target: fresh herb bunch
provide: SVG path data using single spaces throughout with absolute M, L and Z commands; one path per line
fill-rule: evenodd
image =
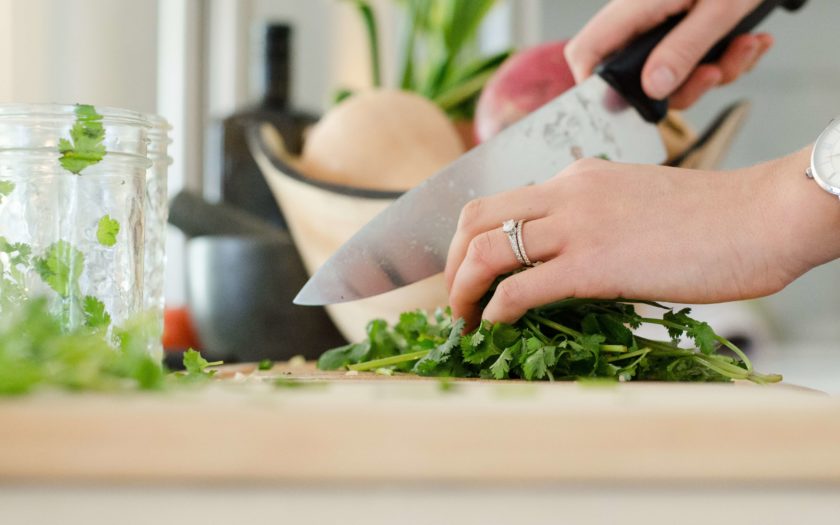
M 689 309 L 674 311 L 657 303 L 644 301 L 575 299 L 571 298 L 532 310 L 514 324 L 490 323 L 486 321 L 470 333 L 462 335 L 464 320 L 453 320 L 449 311 L 437 311 L 431 319 L 422 311 L 403 313 L 392 330 L 384 320 L 374 320 L 367 326 L 368 340 L 327 351 L 318 360 L 319 369 L 330 370 L 345 368 L 361 371 L 386 368 L 428 376 L 539 380 L 573 380 L 583 378 L 604 378 L 622 381 L 638 380 L 659 381 L 726 381 L 745 379 L 758 383 L 779 382 L 782 376 L 755 373 L 747 356 L 734 344 L 715 333 L 708 324 L 691 318 Z M 651 340 L 632 333 L 643 324 L 664 325 L 672 339 L 668 341 Z M 635 305 L 640 303 L 662 309 L 664 313 L 661 318 L 646 318 L 637 313 Z M 683 337 L 693 340 L 694 348 L 684 348 L 678 345 Z M 732 355 L 722 353 L 723 349 L 730 351 Z
M 40 298 L 26 301 L 0 316 L 0 396 L 25 394 L 40 388 L 55 388 L 78 391 L 106 391 L 161 390 L 184 384 L 194 384 L 211 378 L 216 371 L 207 369 L 221 362 L 210 363 L 193 350 L 186 351 L 183 360 L 186 371 L 171 373 L 147 352 L 144 321 L 138 321 L 113 330 L 113 336 L 109 336 L 102 328 L 83 326 L 68 331 L 61 321 L 49 311 L 46 299 Z
M 400 89 L 415 92 L 431 100 L 452 118 L 471 119 L 481 90 L 491 76 L 511 54 L 513 50 L 507 50 L 486 56 L 474 57 L 475 37 L 481 23 L 495 4 L 497 0 L 397 0 L 405 13 L 405 32 L 398 84 Z M 369 43 L 372 85 L 379 88 L 383 85 L 377 17 L 374 9 L 367 0 L 351 0 L 355 5 L 364 24 Z M 351 91 L 343 89 L 335 97 L 339 101 L 352 95 Z

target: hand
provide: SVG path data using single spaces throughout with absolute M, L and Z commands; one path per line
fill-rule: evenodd
M 688 303 L 709 303 L 751 298 L 775 293 L 810 268 L 840 256 L 840 202 L 803 175 L 810 150 L 805 150 L 784 159 L 733 172 L 700 171 L 645 165 L 632 165 L 593 159 L 580 160 L 547 182 L 470 202 L 463 210 L 445 268 L 453 316 L 466 318 L 468 328 L 477 324 L 481 316 L 479 302 L 497 277 L 520 268 L 500 224 L 508 219 L 525 219 L 523 238 L 528 257 L 544 263 L 502 280 L 482 316 L 494 322 L 513 322 L 529 309 L 568 297 L 613 299 L 618 297 Z
M 595 67 L 611 53 L 620 49 L 631 41 L 633 37 L 654 27 L 673 15 L 688 11 L 686 18 L 656 47 L 648 59 L 642 73 L 642 84 L 646 93 L 653 99 L 663 99 L 670 96 L 670 107 L 683 109 L 693 104 L 707 91 L 715 86 L 730 83 L 752 68 L 773 44 L 773 38 L 767 33 L 741 35 L 734 39 L 718 63 L 698 65 L 703 56 L 743 18 L 759 4 L 761 0 L 614 0 L 598 12 L 593 18 L 565 47 L 565 54 L 577 82 L 591 75 Z

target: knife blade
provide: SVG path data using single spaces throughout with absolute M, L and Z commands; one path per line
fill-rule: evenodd
M 641 86 L 641 70 L 650 52 L 680 21 L 684 15 L 677 15 L 644 35 L 602 64 L 596 74 L 470 151 L 401 197 L 375 217 L 340 248 L 308 281 L 294 300 L 295 304 L 310 305 L 335 304 L 373 296 L 413 283 L 443 271 L 449 244 L 454 234 L 461 209 L 470 200 L 547 180 L 578 158 L 603 156 L 617 162 L 658 164 L 665 160 L 665 150 L 655 124 L 667 113 L 667 102 L 648 99 Z M 794 10 L 804 4 L 803 0 L 766 0 L 745 18 L 703 58 L 704 63 L 718 59 L 734 37 L 750 30 L 778 5 Z

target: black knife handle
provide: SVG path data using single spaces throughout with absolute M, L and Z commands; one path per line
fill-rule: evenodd
M 642 88 L 641 75 L 644 65 L 652 51 L 665 37 L 687 15 L 683 13 L 669 18 L 663 23 L 639 37 L 626 47 L 613 55 L 600 65 L 596 72 L 624 97 L 647 121 L 656 123 L 664 118 L 668 109 L 668 99 L 656 100 L 648 97 Z M 701 63 L 713 62 L 719 59 L 735 37 L 749 32 L 777 7 L 781 6 L 790 11 L 794 11 L 802 7 L 807 0 L 765 0 L 737 24 L 734 29 L 716 44 L 702 59 Z

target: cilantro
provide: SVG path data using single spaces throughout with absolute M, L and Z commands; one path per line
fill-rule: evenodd
M 540 380 L 571 380 L 592 378 L 613 381 L 645 380 L 662 381 L 714 381 L 749 380 L 760 383 L 781 381 L 781 376 L 759 374 L 753 371 L 750 361 L 737 346 L 716 334 L 708 324 L 691 318 L 687 309 L 675 312 L 657 303 L 647 301 L 567 299 L 530 311 L 514 325 L 483 323 L 470 333 L 462 335 L 463 320 L 453 320 L 448 312 L 438 312 L 431 318 L 418 312 L 403 314 L 394 329 L 389 330 L 383 320 L 369 326 L 367 340 L 325 352 L 318 361 L 319 368 L 327 370 L 345 367 L 360 371 L 387 368 L 429 376 Z M 644 324 L 660 324 L 669 330 L 672 341 L 655 341 L 635 335 L 632 331 Z M 643 318 L 634 310 L 637 302 L 665 310 L 662 318 Z M 693 348 L 678 346 L 684 336 L 695 342 Z M 717 353 L 721 346 L 731 350 L 737 357 Z
M 192 349 L 188 349 L 183 356 L 183 364 L 186 371 L 183 377 L 192 378 L 209 378 L 215 375 L 217 371 L 215 370 L 208 370 L 208 367 L 215 366 L 222 364 L 222 361 L 210 362 L 203 358 L 200 353 Z
M 89 327 L 94 328 L 106 328 L 110 326 L 111 322 L 111 318 L 104 305 L 100 300 L 92 296 L 85 296 L 83 303 L 83 308 L 85 320 L 85 324 Z
M 2 204 L 4 198 L 11 194 L 11 192 L 15 190 L 15 185 L 13 182 L 5 180 L 0 180 L 0 204 Z
M 82 170 L 101 161 L 106 153 L 104 144 L 105 132 L 102 122 L 102 116 L 98 114 L 93 106 L 78 104 L 75 109 L 76 121 L 70 131 L 70 140 L 63 138 L 59 140 L 59 151 L 61 155 L 59 161 L 64 168 L 74 174 L 80 174 Z
M 96 233 L 98 242 L 104 246 L 111 247 L 116 244 L 116 238 L 120 230 L 120 223 L 112 218 L 108 215 L 105 215 L 99 220 Z
M 490 365 L 489 369 L 495 379 L 502 379 L 507 378 L 510 370 L 510 364 L 513 357 L 511 348 L 506 348 L 498 357 L 494 363 Z
M 65 241 L 61 240 L 49 246 L 44 255 L 35 259 L 35 269 L 43 281 L 47 284 L 63 298 L 69 298 L 74 291 L 84 267 L 84 254 Z

